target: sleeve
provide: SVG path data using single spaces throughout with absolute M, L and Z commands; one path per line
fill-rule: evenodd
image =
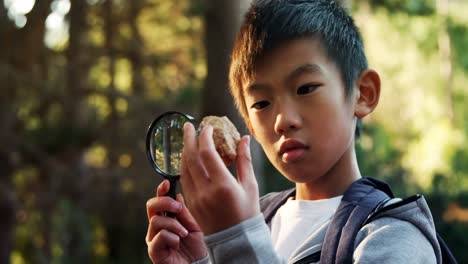
M 276 264 L 285 263 L 287 262 L 279 258 L 275 252 L 271 239 L 270 231 L 263 218 L 262 213 L 252 218 L 246 220 L 237 225 L 205 237 L 205 241 L 209 252 L 210 263 L 236 264 L 237 263 L 267 263 Z
M 384 217 L 375 220 L 361 229 L 356 236 L 355 245 L 355 249 L 353 255 L 353 263 L 365 264 L 369 263 L 390 264 L 404 263 L 427 264 L 437 263 L 435 252 L 431 244 L 424 234 L 414 225 L 408 222 L 389 217 Z
M 208 255 L 204 258 L 191 263 L 192 264 L 210 264 L 209 257 L 209 255 Z

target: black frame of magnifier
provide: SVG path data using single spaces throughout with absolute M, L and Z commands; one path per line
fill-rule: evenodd
M 151 146 L 152 132 L 157 123 L 163 118 L 167 116 L 176 114 L 184 116 L 189 122 L 194 123 L 195 119 L 195 118 L 187 114 L 181 112 L 175 111 L 169 111 L 160 115 L 152 121 L 152 122 L 148 128 L 146 135 L 146 151 L 147 157 L 150 163 L 155 170 L 165 178 L 169 180 L 178 179 L 179 179 L 180 175 L 175 175 L 167 173 L 160 169 L 158 165 L 154 161 L 152 157 L 150 146 Z
M 150 145 L 151 147 L 152 132 L 157 123 L 163 118 L 167 116 L 177 114 L 185 117 L 189 122 L 193 123 L 195 122 L 195 118 L 187 114 L 181 112 L 175 111 L 169 111 L 160 115 L 155 119 L 152 122 L 148 128 L 146 135 L 146 151 L 147 157 L 152 167 L 161 175 L 170 182 L 170 187 L 167 193 L 167 196 L 171 197 L 176 200 L 176 188 L 177 182 L 180 177 L 180 173 L 179 175 L 175 175 L 167 173 L 160 169 L 152 157 L 151 150 Z M 174 213 L 167 212 L 166 215 L 174 218 Z

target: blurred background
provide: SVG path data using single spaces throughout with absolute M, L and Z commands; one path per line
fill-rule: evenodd
M 158 115 L 167 110 L 183 111 L 199 117 L 209 114 L 226 115 L 246 134 L 245 128 L 234 107 L 227 89 L 227 74 L 230 50 L 242 16 L 250 0 L 0 0 L 0 263 L 149 263 L 145 241 L 147 222 L 145 204 L 161 180 L 151 168 L 145 155 L 144 137 L 149 123 Z M 364 132 L 357 146 L 363 174 L 378 177 L 391 183 L 397 195 L 406 196 L 417 192 L 424 193 L 432 209 L 437 227 L 461 263 L 467 263 L 468 225 L 468 106 L 465 102 L 468 97 L 468 0 L 353 0 L 346 2 L 362 32 L 370 65 L 382 75 L 382 95 L 378 110 L 364 121 Z M 262 194 L 292 186 L 273 169 L 258 146 L 253 145 L 255 167 Z

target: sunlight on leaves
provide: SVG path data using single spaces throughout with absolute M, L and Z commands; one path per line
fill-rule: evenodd
M 109 59 L 105 57 L 100 57 L 97 61 L 92 67 L 89 76 L 90 81 L 95 84 L 98 88 L 107 88 L 109 85 L 111 81 L 111 77 L 109 74 Z
M 135 185 L 133 180 L 126 178 L 127 179 L 123 179 L 120 185 L 123 193 L 129 193 L 134 191 L 135 189 Z
M 362 32 L 371 68 L 375 69 L 380 73 L 382 81 L 382 87 L 379 105 L 369 120 L 382 126 L 393 135 L 395 144 L 402 152 L 402 164 L 409 172 L 410 176 L 419 186 L 427 188 L 431 183 L 434 175 L 438 173 L 453 175 L 450 166 L 456 147 L 466 141 L 463 131 L 451 125 L 447 119 L 448 113 L 448 94 L 439 71 L 440 61 L 437 44 L 438 28 L 432 16 L 409 16 L 403 13 L 389 13 L 384 10 L 378 10 L 374 13 L 369 13 L 362 9 L 356 17 Z M 458 74 L 453 77 L 453 90 L 466 95 L 466 75 Z M 361 146 L 364 150 L 372 148 L 372 141 L 364 136 L 361 141 Z M 397 41 L 388 41 L 390 38 Z
M 33 183 L 38 179 L 38 175 L 39 173 L 37 168 L 33 167 L 26 167 L 17 171 L 15 174 L 13 178 L 14 184 L 18 190 L 26 190 L 26 189 L 29 185 L 29 184 Z
M 115 85 L 117 89 L 118 90 L 124 94 L 129 95 L 131 92 L 131 65 L 129 60 L 127 59 L 118 59 L 116 63 Z
M 20 252 L 16 251 L 15 251 L 11 254 L 10 259 L 11 264 L 26 264 L 26 262 L 24 258 L 23 257 Z
M 119 157 L 119 164 L 122 168 L 126 168 L 130 167 L 132 163 L 132 159 L 131 155 L 127 154 L 121 154 Z
M 107 245 L 107 233 L 103 226 L 101 225 L 97 225 L 94 229 L 94 235 L 93 233 L 94 239 L 94 244 L 93 246 L 94 250 L 94 254 L 97 256 L 103 257 L 108 255 L 109 253 L 109 249 Z
M 107 154 L 108 156 L 107 150 L 106 148 L 100 145 L 95 145 L 88 149 L 84 154 L 84 159 L 87 165 L 97 168 L 103 168 L 107 166 L 108 164 L 108 159 Z
M 431 184 L 434 173 L 451 174 L 450 159 L 456 150 L 456 147 L 466 142 L 466 138 L 462 132 L 455 129 L 451 126 L 447 120 L 441 120 L 440 122 L 434 123 L 430 129 L 421 135 L 419 139 L 412 142 L 409 144 L 407 152 L 403 158 L 403 165 L 409 169 L 415 177 L 417 183 L 424 187 L 428 187 Z
M 91 95 L 93 96 L 89 96 L 87 100 L 90 106 L 96 110 L 99 118 L 103 120 L 107 118 L 109 116 L 111 109 L 108 100 L 105 96 L 99 95 Z
M 128 103 L 125 99 L 121 98 L 117 98 L 116 101 L 116 110 L 120 113 L 126 113 L 128 110 Z
M 22 28 L 26 25 L 27 21 L 27 17 L 26 16 L 33 8 L 35 4 L 35 0 L 20 0 L 22 1 L 14 0 L 3 0 L 4 4 L 4 5 L 8 11 L 8 17 L 15 23 L 16 27 L 21 28 Z
M 64 255 L 63 249 L 60 243 L 53 243 L 52 246 L 52 254 L 54 258 L 59 258 Z

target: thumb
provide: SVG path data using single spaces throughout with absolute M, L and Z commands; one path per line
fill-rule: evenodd
M 244 189 L 246 191 L 250 194 L 254 194 L 257 196 L 251 198 L 258 198 L 258 187 L 253 168 L 251 155 L 250 148 L 250 135 L 244 135 L 238 145 L 238 156 L 236 161 L 237 165 L 237 174 L 238 180 L 240 184 Z

